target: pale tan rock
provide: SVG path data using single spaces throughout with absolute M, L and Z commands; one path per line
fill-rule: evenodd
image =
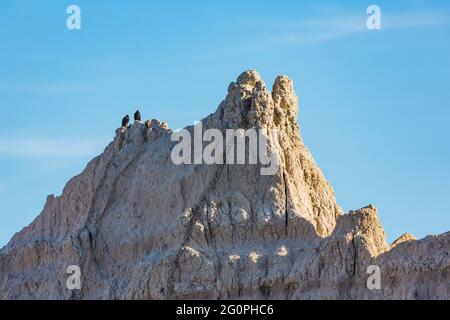
M 270 92 L 256 71 L 245 71 L 228 89 L 228 93 L 215 112 L 203 120 L 204 129 L 251 128 L 278 129 L 278 136 L 271 141 L 280 164 L 277 175 L 261 177 L 259 165 L 174 165 L 170 158 L 172 132 L 166 124 L 156 120 L 134 123 L 130 128 L 117 130 L 115 137 L 102 154 L 91 161 L 83 172 L 69 181 L 60 197 L 49 196 L 42 212 L 31 225 L 19 232 L 0 252 L 0 299 L 157 299 L 180 298 L 233 299 L 240 298 L 283 299 L 450 299 L 450 233 L 414 241 L 404 238 L 389 247 L 375 207 L 369 206 L 344 215 L 335 200 L 333 189 L 327 182 L 301 139 L 298 124 L 298 101 L 292 81 L 284 76 L 279 76 Z M 66 270 L 69 265 L 79 265 L 82 272 L 82 291 L 73 291 L 66 289 Z M 369 265 L 377 265 L 381 268 L 382 290 L 369 290 L 366 285 Z
M 414 236 L 408 233 L 406 233 L 404 234 L 393 242 L 390 246 L 391 250 L 392 249 L 398 245 L 402 243 L 413 241 L 417 240 Z

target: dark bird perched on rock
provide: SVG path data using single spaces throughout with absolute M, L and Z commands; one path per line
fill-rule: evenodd
M 122 120 L 122 127 L 123 127 L 127 128 L 129 123 L 130 119 L 129 115 L 126 115 Z
M 134 115 L 134 120 L 137 121 L 141 121 L 141 112 L 140 114 L 139 110 L 137 110 Z

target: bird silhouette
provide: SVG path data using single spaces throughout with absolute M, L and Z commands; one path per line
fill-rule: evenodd
M 122 120 L 122 127 L 128 127 L 128 126 L 130 119 L 129 115 L 126 115 Z
M 141 121 L 141 112 L 140 114 L 139 110 L 137 110 L 134 115 L 134 120 L 137 121 Z

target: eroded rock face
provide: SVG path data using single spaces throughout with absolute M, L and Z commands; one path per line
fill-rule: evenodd
M 389 247 L 374 207 L 370 206 L 344 215 L 336 203 L 332 189 L 323 176 L 300 137 L 298 125 L 298 102 L 291 80 L 284 76 L 278 76 L 270 92 L 256 71 L 246 71 L 229 87 L 227 96 L 215 112 L 203 120 L 203 128 L 231 129 L 263 128 L 277 130 L 278 134 L 272 143 L 278 147 L 274 151 L 279 161 L 278 174 L 262 177 L 259 165 L 175 165 L 171 160 L 172 132 L 167 125 L 156 120 L 137 122 L 128 129 L 118 129 L 114 139 L 101 155 L 91 161 L 83 172 L 69 181 L 60 197 L 49 196 L 43 211 L 30 226 L 15 235 L 8 245 L 0 251 L 0 299 L 176 299 L 191 298 L 224 299 L 246 298 L 269 299 L 413 299 L 450 298 L 450 233 L 417 241 L 407 236 Z M 66 268 L 77 264 L 81 269 L 82 290 L 66 289 Z M 378 265 L 381 270 L 381 290 L 369 290 L 366 285 L 369 265 Z

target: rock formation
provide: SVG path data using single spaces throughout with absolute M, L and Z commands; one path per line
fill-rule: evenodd
M 203 120 L 204 128 L 258 128 L 277 129 L 276 154 L 280 164 L 277 175 L 261 176 L 259 165 L 175 165 L 171 160 L 172 132 L 167 125 L 156 120 L 135 123 L 129 128 L 118 128 L 115 137 L 102 154 L 91 161 L 83 172 L 68 182 L 61 196 L 49 196 L 42 212 L 31 225 L 19 232 L 0 252 L 0 299 L 183 299 L 190 298 L 223 299 L 425 299 L 450 298 L 450 233 L 414 241 L 409 235 L 389 246 L 375 208 L 370 206 L 344 214 L 336 203 L 332 188 L 327 182 L 301 139 L 298 124 L 298 103 L 291 80 L 284 76 L 277 77 L 271 92 L 255 71 L 246 71 L 229 87 L 227 96 L 216 111 Z M 81 268 L 82 290 L 66 289 L 67 269 L 72 264 Z M 381 288 L 370 290 L 366 285 L 369 275 L 366 268 L 371 265 L 379 266 L 381 273 Z

